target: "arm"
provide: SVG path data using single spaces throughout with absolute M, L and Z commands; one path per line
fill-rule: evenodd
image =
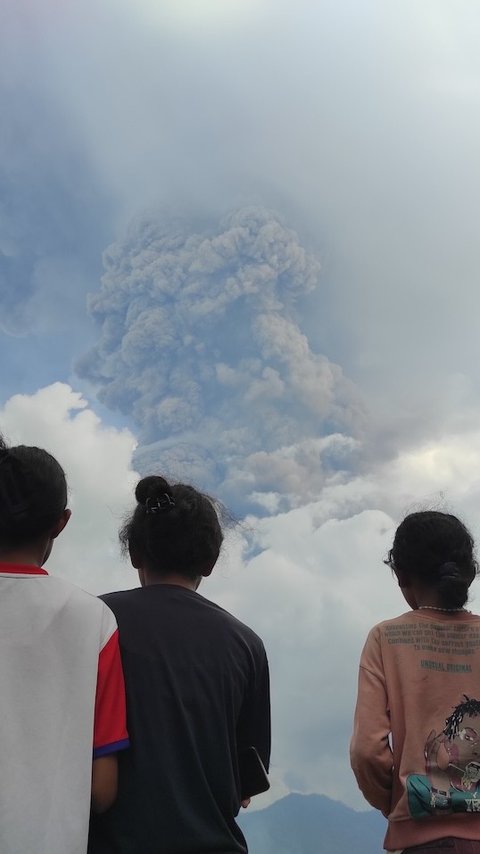
M 271 743 L 270 693 L 269 671 L 267 657 L 262 644 L 257 654 L 253 660 L 253 664 L 248 691 L 245 697 L 237 728 L 237 747 L 239 754 L 248 747 L 255 747 L 267 771 L 269 767 Z M 250 797 L 241 801 L 242 806 L 246 808 L 250 802 Z
M 93 812 L 98 813 L 104 812 L 112 806 L 115 800 L 117 794 L 118 774 L 118 764 L 116 752 L 93 760 L 92 775 L 92 793 L 91 800 Z
M 271 743 L 270 692 L 269 667 L 263 644 L 258 654 L 255 658 L 249 689 L 244 702 L 237 730 L 238 747 L 239 751 L 252 746 L 256 748 L 267 772 L 269 768 Z
M 350 755 L 351 765 L 360 789 L 367 801 L 385 815 L 390 812 L 393 769 L 393 755 L 389 744 L 390 722 L 388 703 L 378 638 L 371 634 L 367 640 L 360 665 L 357 702 L 354 721 L 354 729 L 350 747 Z

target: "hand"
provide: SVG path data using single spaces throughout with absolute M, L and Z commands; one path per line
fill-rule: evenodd
M 241 801 L 241 806 L 246 809 L 249 805 L 251 801 L 250 797 L 245 799 Z

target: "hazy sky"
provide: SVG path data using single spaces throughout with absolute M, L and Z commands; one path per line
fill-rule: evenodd
M 73 518 L 51 562 L 51 568 L 96 592 L 135 584 L 134 574 L 119 558 L 115 533 L 139 472 L 160 468 L 218 494 L 245 523 L 229 538 L 221 564 L 203 591 L 249 622 L 264 638 L 271 659 L 274 708 L 273 796 L 292 790 L 325 793 L 361 807 L 346 761 L 358 658 L 369 625 L 403 610 L 402 599 L 382 561 L 401 515 L 413 508 L 431 506 L 457 510 L 480 536 L 477 472 L 480 464 L 478 225 L 480 221 L 480 60 L 478 3 L 404 0 L 400 3 L 297 0 L 99 0 L 89 2 L 19 0 L 0 9 L 0 427 L 12 441 L 38 442 L 57 454 L 70 476 Z

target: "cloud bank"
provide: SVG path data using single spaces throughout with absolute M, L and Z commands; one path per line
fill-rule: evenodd
M 250 531 L 229 545 L 223 563 L 205 590 L 264 634 L 271 658 L 274 692 L 276 790 L 322 791 L 360 805 L 345 760 L 358 654 L 368 625 L 403 608 L 382 559 L 397 519 L 414 505 L 447 503 L 464 514 L 477 533 L 479 438 L 478 260 L 480 101 L 477 7 L 468 0 L 384 3 L 379 0 L 241 2 L 154 0 L 38 4 L 20 0 L 2 9 L 0 64 L 1 141 L 0 348 L 3 396 L 69 376 L 72 361 L 94 337 L 85 315 L 84 294 L 98 285 L 100 249 L 111 242 L 104 282 L 90 305 L 100 335 L 94 350 L 82 362 L 83 388 L 101 387 L 111 420 L 127 418 L 140 442 L 134 466 L 166 470 L 205 485 L 241 511 L 251 511 Z M 9 434 L 47 445 L 69 469 L 75 514 L 52 559 L 52 568 L 98 591 L 135 581 L 117 556 L 116 527 L 131 496 L 133 434 L 104 426 L 72 388 L 58 384 L 37 394 L 12 397 L 0 412 Z M 218 213 L 254 201 L 281 210 L 319 250 L 323 270 L 275 215 L 248 210 L 218 223 Z M 125 232 L 125 222 L 149 205 L 166 209 L 177 202 L 197 216 L 190 224 L 148 216 Z M 361 389 L 371 416 L 366 428 L 358 396 L 346 375 Z
M 227 537 L 223 555 L 210 579 L 204 581 L 199 592 L 218 602 L 249 624 L 264 638 L 271 664 L 274 733 L 271 799 L 288 791 L 321 792 L 360 808 L 363 804 L 348 766 L 348 746 L 355 695 L 358 658 L 369 627 L 378 621 L 407 609 L 389 571 L 381 562 L 391 544 L 395 526 L 404 513 L 423 505 L 447 507 L 461 514 L 479 541 L 480 529 L 477 514 L 480 498 L 480 487 L 476 473 L 480 467 L 480 433 L 479 429 L 453 436 L 446 442 L 429 441 L 368 473 L 343 481 L 332 479 L 316 500 L 270 517 L 251 516 Z M 58 383 L 30 395 L 15 395 L 0 410 L 0 427 L 11 442 L 38 443 L 56 455 L 67 471 L 73 517 L 57 543 L 46 568 L 96 593 L 137 585 L 136 573 L 120 558 L 116 533 L 124 514 L 133 505 L 133 488 L 137 478 L 130 462 L 136 438 L 128 431 L 104 426 L 81 395 L 66 384 Z

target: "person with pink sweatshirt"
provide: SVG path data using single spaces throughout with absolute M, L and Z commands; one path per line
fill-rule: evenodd
M 350 752 L 352 768 L 362 793 L 370 804 L 381 811 L 389 821 L 384 848 L 394 854 L 480 854 L 480 618 L 465 609 L 469 588 L 477 573 L 473 538 L 462 522 L 453 515 L 435 511 L 425 511 L 408 515 L 399 526 L 386 562 L 393 570 L 403 595 L 411 610 L 396 618 L 379 623 L 369 633 L 360 659 L 358 694 Z

